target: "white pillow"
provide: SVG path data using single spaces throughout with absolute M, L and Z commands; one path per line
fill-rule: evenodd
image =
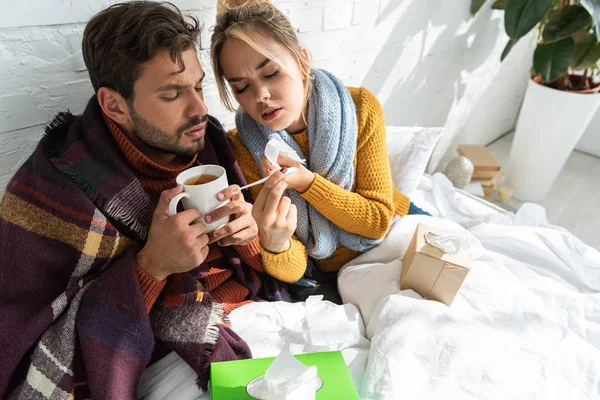
M 405 127 L 387 126 L 386 128 L 388 153 L 393 181 L 397 189 L 405 195 L 410 197 L 416 189 L 420 180 L 424 173 L 428 162 L 436 144 L 443 132 L 443 128 L 439 127 L 426 128 L 416 127 Z

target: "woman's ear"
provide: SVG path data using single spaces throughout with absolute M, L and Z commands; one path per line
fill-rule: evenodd
M 310 56 L 306 47 L 302 46 L 301 45 L 300 50 L 302 55 L 308 63 L 309 61 L 310 63 Z
M 311 71 L 310 70 L 310 64 L 311 66 L 310 59 L 310 55 L 308 51 L 305 46 L 300 46 L 300 52 L 301 56 L 303 59 L 304 63 L 301 63 L 300 68 L 301 66 L 301 70 L 304 66 L 304 65 L 308 65 L 308 71 L 303 71 L 305 75 L 309 75 Z

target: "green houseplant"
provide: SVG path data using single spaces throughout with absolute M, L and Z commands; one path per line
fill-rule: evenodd
M 592 91 L 599 88 L 597 62 L 600 58 L 600 0 L 495 0 L 491 7 L 495 9 L 504 10 L 505 32 L 510 37 L 501 57 L 502 61 L 507 56 L 516 43 L 537 26 L 538 31 L 537 44 L 533 58 L 532 74 L 536 82 L 561 90 L 577 90 Z M 485 4 L 486 0 L 472 0 L 471 11 L 474 15 Z
M 522 200 L 533 201 L 543 200 L 600 106 L 600 72 L 596 64 L 600 58 L 600 0 L 489 0 L 493 9 L 504 10 L 504 23 L 508 41 L 501 56 L 502 61 L 519 41 L 530 40 L 529 32 L 534 31 L 535 45 L 531 74 L 516 126 L 510 157 L 507 168 L 506 183 L 514 188 L 514 196 Z M 471 0 L 471 12 L 475 14 L 487 0 Z M 593 135 L 591 142 L 600 144 L 600 137 Z

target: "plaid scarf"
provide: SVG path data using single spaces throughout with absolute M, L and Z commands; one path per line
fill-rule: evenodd
M 251 357 L 247 345 L 222 322 L 223 306 L 211 300 L 211 296 L 190 273 L 171 275 L 161 295 L 148 315 L 135 270 L 135 256 L 146 240 L 155 204 L 134 174 L 104 124 L 99 106 L 94 96 L 81 117 L 61 112 L 48 127 L 36 150 L 10 181 L 0 207 L 0 356 L 0 397 L 38 399 L 96 398 L 100 399 L 134 398 L 139 378 L 151 357 L 156 338 L 170 351 L 175 351 L 198 373 L 199 388 L 206 390 L 210 362 Z M 220 154 L 212 156 L 227 170 L 229 182 L 244 184 L 244 179 L 231 153 L 223 131 L 207 127 L 207 141 Z M 227 263 L 243 281 L 247 269 L 232 248 L 223 252 Z M 280 287 L 270 279 L 266 298 L 281 299 Z M 253 297 L 259 288 L 250 287 Z

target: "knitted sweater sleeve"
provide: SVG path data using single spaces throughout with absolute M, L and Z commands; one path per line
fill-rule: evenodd
M 300 195 L 329 220 L 343 230 L 377 240 L 385 235 L 395 214 L 406 215 L 410 202 L 408 198 L 395 191 L 392 181 L 387 151 L 385 126 L 382 109 L 376 97 L 366 89 L 362 88 L 357 89 L 351 88 L 350 91 L 357 108 L 358 120 L 358 128 L 357 151 L 355 159 L 355 187 L 353 191 L 346 191 L 317 173 L 311 187 Z
M 268 274 L 279 280 L 290 283 L 298 281 L 303 275 L 306 270 L 308 255 L 304 245 L 294 236 L 290 240 L 290 247 L 287 251 L 280 253 L 273 253 L 260 246 L 260 253 L 262 257 L 263 267 Z M 245 177 L 248 182 L 253 182 L 261 178 L 259 170 L 252 156 L 243 143 L 236 130 L 234 129 L 227 134 L 232 150 Z M 263 185 L 259 185 L 250 188 L 253 199 L 257 197 Z
M 260 239 L 258 235 L 247 245 L 234 246 L 234 247 L 242 259 L 244 261 L 254 269 L 259 272 L 265 272 L 262 261 L 261 252 Z
M 137 278 L 140 284 L 140 286 L 146 307 L 148 313 L 152 308 L 162 290 L 166 284 L 166 280 L 162 281 L 158 281 L 153 278 L 149 275 L 136 264 L 135 269 Z

